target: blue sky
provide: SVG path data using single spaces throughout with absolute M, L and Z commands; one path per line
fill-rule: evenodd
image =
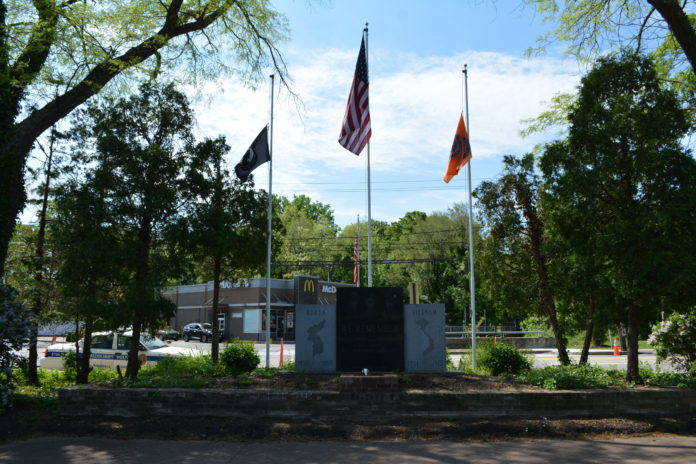
M 494 179 L 501 171 L 503 154 L 523 155 L 539 143 L 553 139 L 552 133 L 521 139 L 522 120 L 535 117 L 545 108 L 544 103 L 558 92 L 574 91 L 582 71 L 574 59 L 564 56 L 559 46 L 541 57 L 527 58 L 524 52 L 553 24 L 542 24 L 539 16 L 521 0 L 336 0 L 332 1 L 276 0 L 271 3 L 288 18 L 291 40 L 278 45 L 286 59 L 293 87 L 303 103 L 299 108 L 286 91 L 276 89 L 274 136 L 273 193 L 289 196 L 302 194 L 332 206 L 337 224 L 343 227 L 367 216 L 366 169 L 366 149 L 358 158 L 337 144 L 365 21 L 369 23 L 370 104 L 373 134 L 371 141 L 372 220 L 395 221 L 411 210 L 429 213 L 446 210 L 455 203 L 467 200 L 466 176 L 463 172 L 446 185 L 442 180 L 462 104 L 462 64 L 469 67 L 469 130 L 473 155 L 472 176 L 474 189 L 482 180 Z M 232 76 L 223 83 L 211 83 L 202 88 L 203 98 L 195 103 L 198 137 L 225 135 L 230 146 L 229 162 L 231 170 L 269 119 L 269 84 L 262 84 L 254 92 Z M 268 168 L 263 166 L 254 172 L 257 187 L 268 189 Z M 21 219 L 26 222 L 32 211 L 28 207 Z
M 551 25 L 543 25 L 535 11 L 519 1 L 392 0 L 313 2 L 303 0 L 279 0 L 273 3 L 287 16 L 292 33 L 290 41 L 279 46 L 286 57 L 294 88 L 304 103 L 299 110 L 281 90 L 275 105 L 273 192 L 287 196 L 305 194 L 332 207 L 338 224 L 344 226 L 367 216 L 366 172 L 366 149 L 358 158 L 339 146 L 337 142 L 365 21 L 369 25 L 370 107 L 373 131 L 371 142 L 372 220 L 394 221 L 413 209 L 426 212 L 444 211 L 456 202 L 466 201 L 466 177 L 463 172 L 446 185 L 442 180 L 462 103 L 462 64 L 467 63 L 469 70 L 469 102 L 473 187 L 500 174 L 503 154 L 523 154 L 555 134 L 543 134 L 524 140 L 518 135 L 523 120 L 537 116 L 554 93 L 572 91 L 577 85 L 581 71 L 574 59 L 565 57 L 559 50 L 550 50 L 544 57 L 526 58 L 524 53 Z M 229 162 L 236 163 L 268 118 L 269 86 L 261 86 L 254 93 L 232 79 L 222 93 L 216 85 L 209 89 L 210 102 L 202 103 L 197 111 L 201 135 L 225 134 L 232 149 Z M 268 170 L 263 166 L 254 172 L 258 187 L 267 188 Z

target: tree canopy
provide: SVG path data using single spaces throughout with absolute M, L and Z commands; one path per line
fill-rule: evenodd
M 548 209 L 558 232 L 579 255 L 592 258 L 595 263 L 603 263 L 617 302 L 628 309 L 629 335 L 629 357 L 627 380 L 638 380 L 637 335 L 639 318 L 645 319 L 649 310 L 666 303 L 677 306 L 694 302 L 695 275 L 694 258 L 696 249 L 692 231 L 696 228 L 696 190 L 696 163 L 690 153 L 682 147 L 682 139 L 690 129 L 687 116 L 674 93 L 662 86 L 649 58 L 626 54 L 621 56 L 604 58 L 583 78 L 578 99 L 569 116 L 570 126 L 568 139 L 547 147 L 540 163 L 545 177 Z
M 281 81 L 287 85 L 287 71 L 276 44 L 287 36 L 288 27 L 285 18 L 274 10 L 268 0 L 169 0 L 165 1 L 127 0 L 84 1 L 70 0 L 4 0 L 0 2 L 0 275 L 3 269 L 14 223 L 25 202 L 24 169 L 28 155 L 36 139 L 47 129 L 115 80 L 150 79 L 166 74 L 168 80 L 194 80 L 211 77 L 225 71 L 234 72 L 252 84 L 263 76 L 265 68 L 275 68 Z M 233 58 L 231 65 L 226 64 L 229 56 Z

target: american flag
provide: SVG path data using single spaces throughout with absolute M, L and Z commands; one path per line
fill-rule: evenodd
M 368 70 L 365 49 L 365 41 L 363 37 L 356 66 L 354 78 L 349 97 L 340 137 L 338 141 L 340 145 L 358 156 L 368 142 L 371 136 L 371 127 L 369 109 L 369 97 Z
M 359 258 L 358 239 L 356 235 L 356 238 L 354 242 L 354 275 L 354 283 L 356 284 L 358 283 L 359 271 Z

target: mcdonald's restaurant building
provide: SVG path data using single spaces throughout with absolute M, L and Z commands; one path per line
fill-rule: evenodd
M 225 281 L 220 283 L 219 308 L 220 313 L 219 322 L 221 331 L 227 339 L 235 337 L 245 340 L 265 341 L 266 323 L 266 278 L 252 278 L 238 284 Z M 324 281 L 312 276 L 295 275 L 292 279 L 271 279 L 270 306 L 270 332 L 272 341 L 282 338 L 286 341 L 295 341 L 295 304 L 335 304 L 337 287 L 353 287 L 353 284 Z M 171 320 L 171 326 L 180 332 L 186 324 L 193 322 L 212 322 L 213 282 L 204 284 L 184 285 L 169 288 L 165 293 L 177 306 L 175 317 Z

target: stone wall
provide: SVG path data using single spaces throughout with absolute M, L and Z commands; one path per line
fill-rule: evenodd
M 348 387 L 342 391 L 285 391 L 230 389 L 178 389 L 110 388 L 88 385 L 72 387 L 59 392 L 59 413 L 68 416 L 91 415 L 133 417 L 142 417 L 151 415 L 252 417 L 304 417 L 328 420 L 344 418 L 378 420 L 402 416 L 435 417 L 545 417 L 549 418 L 570 417 L 605 417 L 627 415 L 696 415 L 696 390 L 663 388 L 619 390 L 541 391 L 532 390 L 511 392 L 503 391 L 448 392 L 391 392 L 387 379 L 381 382 L 380 392 L 366 391 L 361 387 Z

